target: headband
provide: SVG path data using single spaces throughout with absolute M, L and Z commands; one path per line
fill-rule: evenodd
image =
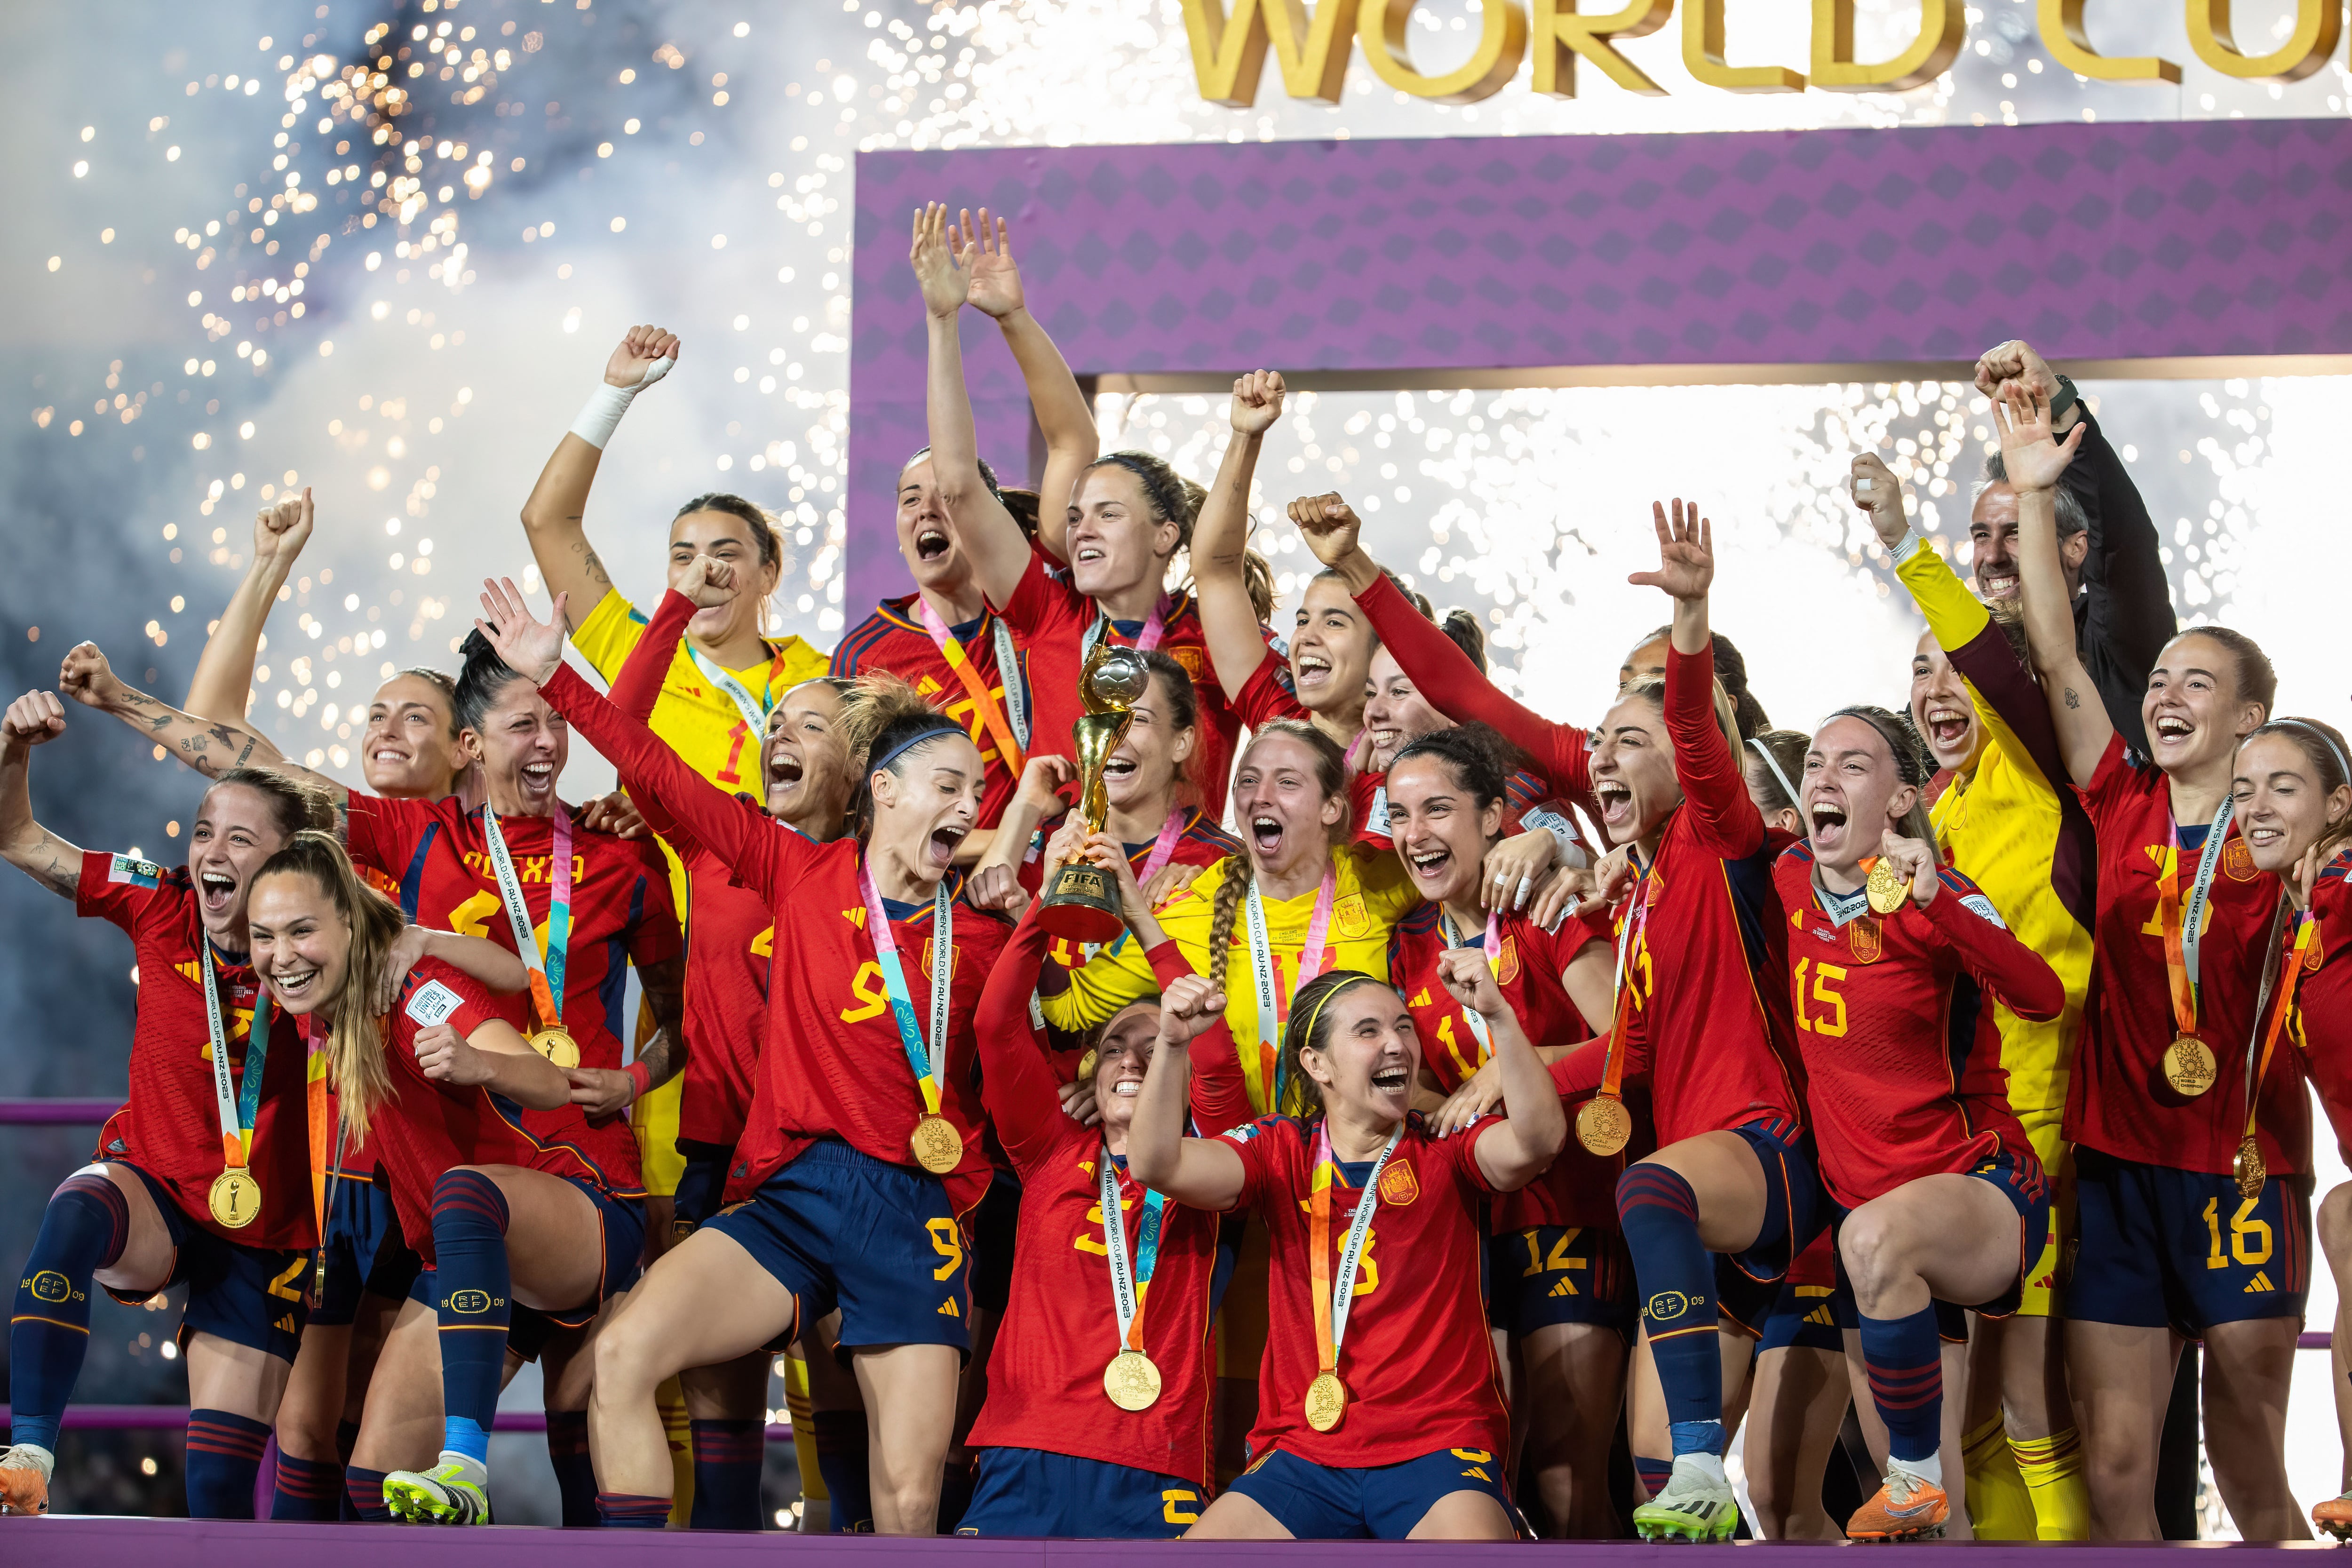
M 1171 484 L 1168 470 L 1147 463 L 1142 454 L 1121 450 L 1103 455 L 1093 467 L 1114 464 L 1133 474 L 1144 488 L 1148 498 L 1163 520 L 1181 522 L 1183 508 L 1181 484 Z
M 1763 759 L 1773 776 L 1783 790 L 1791 808 L 1801 809 L 1799 793 L 1761 738 L 1751 738 L 1747 743 Z
M 1307 1027 L 1300 1048 L 1307 1048 L 1307 1042 L 1311 1041 L 1322 1011 L 1336 997 L 1361 984 L 1376 983 L 1373 976 L 1357 972 L 1345 981 L 1331 987 L 1318 1002 L 1307 1016 Z
M 966 731 L 960 726 L 950 722 L 943 721 L 925 727 L 902 742 L 877 759 L 868 763 L 865 771 L 869 778 L 873 773 L 886 769 L 899 757 L 913 748 L 933 739 L 947 735 L 965 735 Z
M 2347 764 L 2345 753 L 2328 735 L 2315 725 L 2302 719 L 2290 717 L 2271 721 L 2266 728 L 2291 725 L 2307 731 L 2321 741 L 2334 759 L 2347 782 L 2352 784 L 2352 764 Z

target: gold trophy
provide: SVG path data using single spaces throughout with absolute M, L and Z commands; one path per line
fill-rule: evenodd
M 1076 809 L 1088 833 L 1104 830 L 1108 809 L 1103 776 L 1105 763 L 1125 738 L 1132 721 L 1132 707 L 1147 691 L 1150 669 L 1138 649 L 1098 641 L 1088 655 L 1079 679 L 1079 693 L 1087 711 L 1072 725 L 1080 795 Z M 1039 923 L 1053 936 L 1072 942 L 1101 943 L 1115 940 L 1125 928 L 1120 894 L 1112 875 L 1089 861 L 1077 860 L 1052 868 L 1046 881 Z

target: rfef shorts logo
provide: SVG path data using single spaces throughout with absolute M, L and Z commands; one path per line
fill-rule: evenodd
M 491 1304 L 488 1293 L 479 1289 L 467 1289 L 452 1292 L 447 1300 L 450 1311 L 463 1315 L 477 1315 L 486 1312 Z
M 1659 1292 L 1649 1298 L 1644 1307 L 1644 1315 L 1654 1322 L 1666 1322 L 1680 1317 L 1689 1310 L 1693 1300 L 1682 1292 L 1668 1290 Z
M 44 1270 L 33 1276 L 29 1283 L 30 1293 L 35 1300 L 45 1302 L 64 1302 L 71 1298 L 70 1281 L 63 1274 L 51 1270 Z

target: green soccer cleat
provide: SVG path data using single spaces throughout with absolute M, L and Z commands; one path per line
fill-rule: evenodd
M 477 1462 L 445 1454 L 443 1461 L 426 1472 L 394 1471 L 383 1482 L 384 1498 L 396 1521 L 467 1525 L 490 1523 L 491 1516 L 486 1490 L 487 1470 Z
M 1661 1493 L 1635 1509 L 1633 1519 L 1638 1534 L 1644 1540 L 1727 1541 L 1733 1536 L 1739 1515 L 1736 1497 L 1717 1458 L 1705 1455 L 1677 1456 L 1672 1475 Z

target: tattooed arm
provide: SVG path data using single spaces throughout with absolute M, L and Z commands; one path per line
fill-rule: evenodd
M 658 1027 L 637 1049 L 631 1068 L 619 1070 L 577 1068 L 565 1069 L 572 1085 L 571 1100 L 593 1119 L 613 1116 L 683 1070 L 688 1052 L 683 1031 L 683 958 L 675 957 L 636 966 L 646 1001 Z M 635 1070 L 645 1068 L 642 1084 Z
M 70 900 L 78 898 L 82 851 L 39 824 L 34 817 L 29 799 L 28 770 L 31 749 L 65 732 L 65 708 L 55 693 L 34 690 L 11 702 L 0 722 L 0 856 L 52 891 Z
M 634 327 L 613 353 L 595 396 L 549 458 L 521 511 L 521 521 L 550 595 L 569 595 L 569 629 L 577 632 L 614 587 L 607 570 L 589 542 L 583 528 L 584 508 L 607 442 L 622 413 L 637 394 L 665 374 L 678 354 L 678 339 L 658 327 Z
M 238 766 L 261 768 L 288 775 L 327 794 L 332 801 L 340 826 L 347 808 L 350 790 L 339 782 L 292 763 L 268 740 L 242 722 L 198 718 L 125 684 L 115 675 L 102 652 L 86 641 L 70 649 L 60 666 L 59 689 L 79 703 L 113 715 L 194 770 L 211 779 Z

